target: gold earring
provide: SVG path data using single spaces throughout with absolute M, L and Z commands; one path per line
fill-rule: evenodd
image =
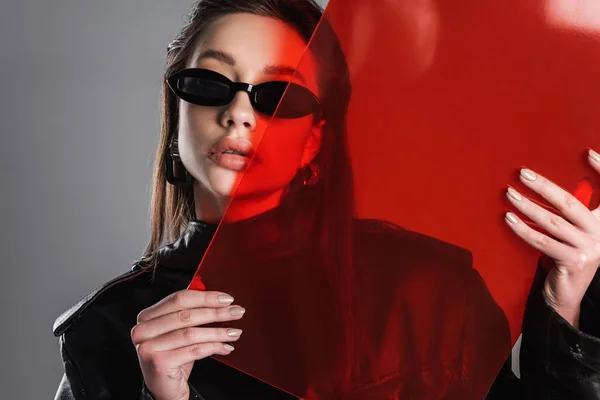
M 305 177 L 303 180 L 303 185 L 306 186 L 312 186 L 316 184 L 319 180 L 320 178 L 320 169 L 318 165 L 314 163 L 310 163 L 306 168 L 307 172 Z

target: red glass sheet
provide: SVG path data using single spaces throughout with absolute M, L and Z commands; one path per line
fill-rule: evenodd
M 586 147 L 600 149 L 600 58 L 599 33 L 570 24 L 556 24 L 556 13 L 547 13 L 552 2 L 507 0 L 500 2 L 463 1 L 380 1 L 332 0 L 297 70 L 304 75 L 314 74 L 313 57 L 320 69 L 351 81 L 352 91 L 346 119 L 343 90 L 330 79 L 321 83 L 321 99 L 328 102 L 322 134 L 321 172 L 321 181 L 314 186 L 294 185 L 293 202 L 284 202 L 280 208 L 254 217 L 251 194 L 270 181 L 283 178 L 276 163 L 301 162 L 285 150 L 299 145 L 285 134 L 297 120 L 273 119 L 268 128 L 191 286 L 230 293 L 248 311 L 239 325 L 245 332 L 232 354 L 218 359 L 297 396 L 304 396 L 308 387 L 322 388 L 334 383 L 340 368 L 335 362 L 335 345 L 347 340 L 368 363 L 365 374 L 353 377 L 352 385 L 359 398 L 386 398 L 382 393 L 410 394 L 411 386 L 420 387 L 422 398 L 466 399 L 465 392 L 451 393 L 452 367 L 438 374 L 444 360 L 461 360 L 475 399 L 484 397 L 519 334 L 524 306 L 539 255 L 511 232 L 504 222 L 504 212 L 511 210 L 504 193 L 508 184 L 540 201 L 517 180 L 521 165 L 541 173 L 591 205 L 598 205 L 599 178 L 586 162 Z M 352 272 L 331 272 L 325 259 L 348 256 L 354 266 L 353 306 L 367 341 L 347 335 L 346 315 L 336 295 L 340 280 L 352 277 Z M 356 217 L 363 222 L 346 225 L 341 216 L 353 203 L 330 194 L 346 184 L 343 175 L 328 166 L 344 161 L 346 151 L 336 135 L 345 119 L 347 130 L 347 154 L 352 168 Z M 335 42 L 330 26 L 339 39 L 349 67 L 347 76 L 336 67 Z M 315 228 L 323 220 L 339 227 Z M 387 378 L 372 384 L 372 377 Z M 483 279 L 470 271 L 471 265 Z

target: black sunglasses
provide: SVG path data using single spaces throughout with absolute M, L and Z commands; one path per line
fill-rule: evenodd
M 318 121 L 321 117 L 321 107 L 318 99 L 310 90 L 298 84 L 282 81 L 271 81 L 254 85 L 241 82 L 233 82 L 223 75 L 211 70 L 196 68 L 189 68 L 175 73 L 168 78 L 167 82 L 172 91 L 183 100 L 196 105 L 205 106 L 221 106 L 229 104 L 239 90 L 248 93 L 252 107 L 257 111 L 268 116 L 272 116 L 277 109 L 277 118 L 298 118 L 313 114 Z

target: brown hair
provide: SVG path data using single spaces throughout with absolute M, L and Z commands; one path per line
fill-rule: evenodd
M 352 225 L 354 217 L 354 205 L 351 169 L 346 140 L 346 116 L 351 89 L 347 64 L 337 37 L 325 19 L 321 22 L 322 10 L 313 0 L 200 0 L 192 6 L 187 23 L 179 34 L 168 46 L 162 92 L 161 110 L 162 114 L 161 132 L 155 160 L 151 206 L 151 237 L 146 249 L 143 261 L 156 267 L 158 263 L 158 250 L 165 240 L 170 242 L 179 239 L 182 231 L 195 216 L 192 187 L 173 186 L 166 182 L 166 156 L 169 144 L 176 133 L 178 117 L 178 100 L 166 84 L 166 78 L 176 71 L 183 69 L 193 52 L 198 37 L 210 23 L 223 16 L 235 13 L 246 13 L 279 19 L 293 26 L 308 43 L 318 24 L 320 37 L 311 39 L 311 51 L 318 64 L 318 79 L 321 92 L 320 98 L 326 123 L 323 128 L 321 148 L 314 161 L 320 168 L 320 181 L 312 187 L 302 187 L 302 170 L 290 184 L 280 207 L 286 207 L 297 213 L 299 205 L 311 205 L 299 212 L 311 212 L 318 223 L 317 234 L 324 264 L 328 271 L 332 287 L 339 302 L 338 308 L 343 320 L 345 338 L 340 339 L 340 348 L 344 348 L 339 358 L 342 376 L 341 390 L 348 390 L 353 369 L 358 368 L 359 328 L 362 324 L 358 323 L 353 302 L 356 295 L 352 250 Z

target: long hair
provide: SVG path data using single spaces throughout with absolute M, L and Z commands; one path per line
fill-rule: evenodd
M 321 147 L 313 162 L 320 168 L 320 181 L 312 187 L 306 189 L 302 184 L 302 170 L 291 182 L 282 200 L 280 207 L 288 208 L 293 212 L 299 205 L 308 204 L 316 222 L 318 244 L 340 311 L 344 334 L 340 341 L 339 370 L 341 382 L 339 390 L 347 390 L 351 383 L 351 376 L 358 367 L 359 329 L 354 302 L 356 281 L 353 265 L 352 244 L 352 226 L 354 214 L 353 180 L 347 145 L 346 116 L 351 90 L 348 67 L 337 37 L 325 19 L 321 20 L 323 10 L 312 0 L 201 0 L 193 5 L 188 15 L 188 21 L 179 34 L 168 46 L 161 98 L 161 133 L 155 159 L 151 205 L 151 235 L 143 260 L 156 268 L 158 263 L 158 250 L 164 241 L 175 241 L 179 238 L 191 219 L 195 218 L 193 192 L 191 187 L 172 186 L 166 182 L 166 156 L 169 145 L 178 128 L 178 100 L 166 84 L 166 78 L 176 71 L 183 69 L 193 53 L 197 38 L 210 23 L 223 16 L 238 13 L 246 13 L 279 19 L 295 28 L 308 43 L 318 25 L 319 37 L 315 37 L 311 43 L 310 50 L 317 63 L 319 84 L 324 118 L 327 122 L 323 127 Z

